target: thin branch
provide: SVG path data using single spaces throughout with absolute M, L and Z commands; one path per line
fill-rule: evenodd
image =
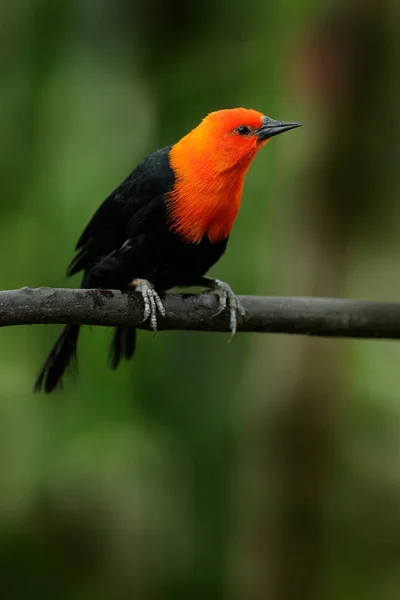
M 239 296 L 247 314 L 245 318 L 239 320 L 238 331 L 247 332 L 300 334 L 316 336 L 365 338 L 400 339 L 400 303 L 391 303 L 323 298 Z M 135 293 L 110 290 L 94 290 L 41 288 L 33 289 L 25 287 L 18 290 L 0 291 L 0 326 L 32 324 L 64 324 L 71 323 L 102 326 L 126 326 L 149 330 L 149 323 L 142 323 L 143 309 L 141 298 Z M 165 298 L 166 318 L 158 318 L 159 330 L 186 330 L 228 332 L 229 326 L 226 311 L 214 317 L 218 307 L 216 297 L 211 294 L 182 294 L 168 293 Z

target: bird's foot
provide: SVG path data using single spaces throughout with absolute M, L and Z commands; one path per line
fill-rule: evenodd
M 237 312 L 242 316 L 245 316 L 246 312 L 241 303 L 233 292 L 230 286 L 226 283 L 217 279 L 212 280 L 212 293 L 217 295 L 219 298 L 219 309 L 214 316 L 218 315 L 228 307 L 230 314 L 230 322 L 231 336 L 229 341 L 232 339 L 236 332 L 237 328 Z
M 150 324 L 155 336 L 157 332 L 157 310 L 162 316 L 166 316 L 166 312 L 160 297 L 158 293 L 156 292 L 152 283 L 144 279 L 134 279 L 131 284 L 134 289 L 142 295 L 144 306 L 144 317 L 142 322 L 144 322 L 150 318 Z

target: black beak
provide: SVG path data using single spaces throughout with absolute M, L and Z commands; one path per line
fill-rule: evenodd
M 269 117 L 265 116 L 262 119 L 262 126 L 254 132 L 258 136 L 258 140 L 261 141 L 265 140 L 289 130 L 296 128 L 301 126 L 303 124 L 296 122 L 287 122 L 274 120 Z

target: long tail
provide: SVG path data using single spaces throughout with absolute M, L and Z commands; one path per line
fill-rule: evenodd
M 77 345 L 80 327 L 79 325 L 67 325 L 62 332 L 49 354 L 41 370 L 34 387 L 34 391 L 39 393 L 42 389 L 47 393 L 52 392 L 56 387 L 61 386 L 61 380 L 63 375 L 69 366 L 75 366 Z
M 110 350 L 111 367 L 116 370 L 122 359 L 126 359 L 128 360 L 132 358 L 135 352 L 136 346 L 136 330 L 128 328 L 116 327 Z

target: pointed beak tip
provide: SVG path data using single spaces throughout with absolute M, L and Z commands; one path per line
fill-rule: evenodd
M 289 122 L 287 123 L 283 123 L 282 126 L 282 131 L 286 131 L 297 128 L 302 126 L 303 124 L 299 122 Z
M 302 123 L 298 122 L 292 122 L 276 121 L 269 119 L 262 128 L 258 131 L 258 135 L 259 141 L 262 141 L 285 132 L 302 126 Z

